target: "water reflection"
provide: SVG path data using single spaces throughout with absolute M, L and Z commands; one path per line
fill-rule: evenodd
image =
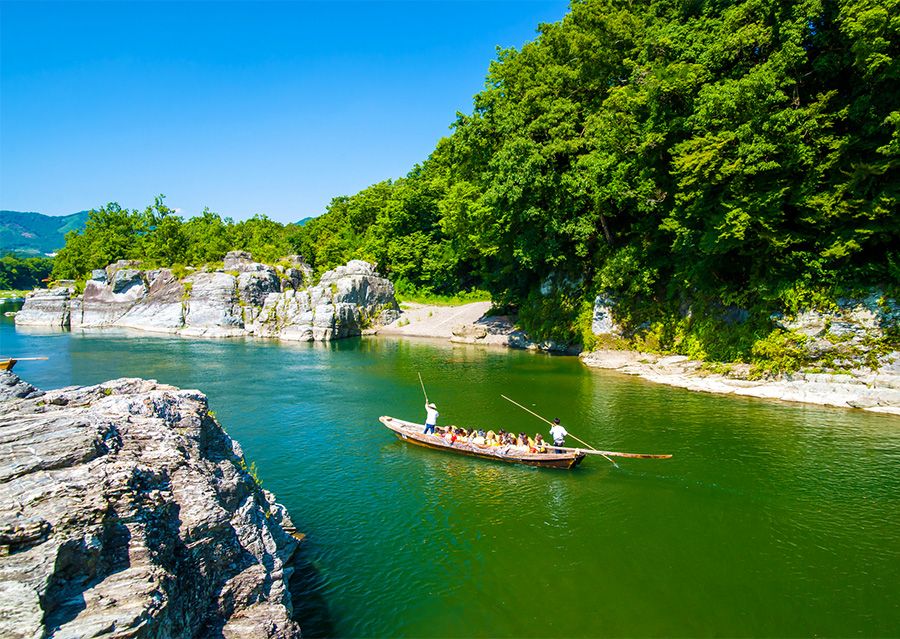
M 298 605 L 307 635 L 454 637 L 741 635 L 894 635 L 900 623 L 896 586 L 900 579 L 900 430 L 894 417 L 687 392 L 612 373 L 587 369 L 574 359 L 387 337 L 344 341 L 326 345 L 248 339 L 200 340 L 148 334 L 29 334 L 0 321 L 1 350 L 49 354 L 52 362 L 20 365 L 26 379 L 45 388 L 137 375 L 204 391 L 229 434 L 238 439 L 263 478 L 311 541 L 303 550 Z M 588 458 L 575 472 L 537 469 L 423 449 L 400 441 L 376 420 L 385 414 L 422 422 L 423 400 L 417 372 L 441 411 L 440 423 L 546 433 L 546 425 L 499 397 L 504 393 L 550 419 L 558 415 L 573 434 L 600 448 L 675 454 L 667 461 L 620 460 L 618 469 L 599 457 Z

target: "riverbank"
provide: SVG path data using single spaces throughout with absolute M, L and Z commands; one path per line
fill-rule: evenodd
M 580 354 L 581 361 L 588 367 L 610 370 L 639 377 L 652 382 L 694 391 L 865 410 L 875 412 L 900 415 L 900 356 L 876 370 L 858 369 L 845 373 L 796 373 L 773 378 L 750 379 L 748 365 L 733 365 L 724 373 L 716 373 L 705 368 L 703 362 L 676 355 L 669 356 L 628 350 L 601 350 Z M 378 334 L 448 339 L 452 342 L 518 348 L 564 351 L 533 342 L 522 332 L 516 329 L 512 320 L 504 316 L 494 317 L 486 315 L 492 305 L 488 301 L 456 306 L 443 306 L 420 304 L 402 304 L 399 318 L 391 324 L 378 329 Z
M 574 349 L 551 342 L 536 342 L 530 339 L 527 334 L 516 328 L 514 319 L 508 316 L 486 315 L 492 307 L 492 302 L 477 302 L 460 305 L 439 305 L 405 302 L 400 307 L 400 314 L 392 323 L 377 327 L 374 332 L 384 335 L 446 339 L 454 343 L 504 347 L 529 350 L 540 350 L 557 353 L 577 355 L 580 349 Z
M 827 406 L 861 409 L 876 412 L 900 415 L 900 361 L 896 361 L 876 372 L 859 370 L 841 374 L 815 373 L 797 373 L 769 379 L 748 379 L 748 366 L 734 366 L 729 373 L 723 374 L 710 372 L 703 367 L 703 363 L 683 356 L 663 356 L 632 351 L 601 350 L 583 354 L 580 359 L 589 367 L 606 369 L 637 376 L 652 382 L 702 392 L 806 403 Z

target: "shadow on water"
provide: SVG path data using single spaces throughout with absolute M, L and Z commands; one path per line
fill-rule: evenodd
M 299 623 L 304 637 L 311 638 L 326 638 L 335 636 L 335 628 L 327 602 L 323 593 L 324 589 L 324 578 L 318 569 L 306 556 L 306 551 L 301 548 L 294 555 L 289 565 L 294 571 L 288 584 L 293 607 L 293 620 Z

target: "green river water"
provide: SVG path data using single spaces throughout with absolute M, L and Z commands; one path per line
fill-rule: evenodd
M 859 412 L 693 393 L 583 366 L 577 358 L 451 345 L 440 341 L 378 338 L 347 340 L 328 345 L 255 340 L 195 340 L 111 331 L 72 333 L 26 332 L 0 317 L 0 353 L 50 356 L 50 362 L 20 362 L 15 372 L 42 388 L 95 383 L 122 376 L 139 376 L 204 391 L 223 426 L 257 465 L 263 484 L 288 507 L 299 530 L 308 534 L 294 586 L 300 593 L 298 611 L 307 636 L 378 637 L 515 637 L 900 636 L 900 418 Z M 558 416 L 575 435 L 603 449 L 674 454 L 666 461 L 621 460 L 617 469 L 600 457 L 590 457 L 575 471 L 543 470 L 502 464 L 422 449 L 399 441 L 377 421 L 384 414 L 422 422 L 424 416 L 417 372 L 421 373 L 444 423 L 547 432 L 543 424 L 500 398 L 501 392 L 549 417 Z

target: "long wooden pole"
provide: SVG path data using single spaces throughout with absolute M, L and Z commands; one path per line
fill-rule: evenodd
M 424 384 L 420 373 L 417 373 L 418 375 L 425 399 L 427 405 L 428 401 L 427 393 L 425 390 Z
M 579 448 L 552 446 L 556 449 L 568 451 L 581 451 L 590 454 L 599 454 L 608 455 L 614 457 L 620 457 L 644 459 L 668 459 L 672 458 L 672 454 L 654 454 L 632 453 L 609 451 L 587 450 Z
M 612 464 L 617 467 L 616 462 L 602 452 L 596 449 L 577 437 L 573 433 L 568 433 L 572 438 L 577 440 L 591 450 L 607 459 Z M 501 394 L 502 397 L 550 425 L 552 427 L 554 423 L 535 413 L 526 407 Z

